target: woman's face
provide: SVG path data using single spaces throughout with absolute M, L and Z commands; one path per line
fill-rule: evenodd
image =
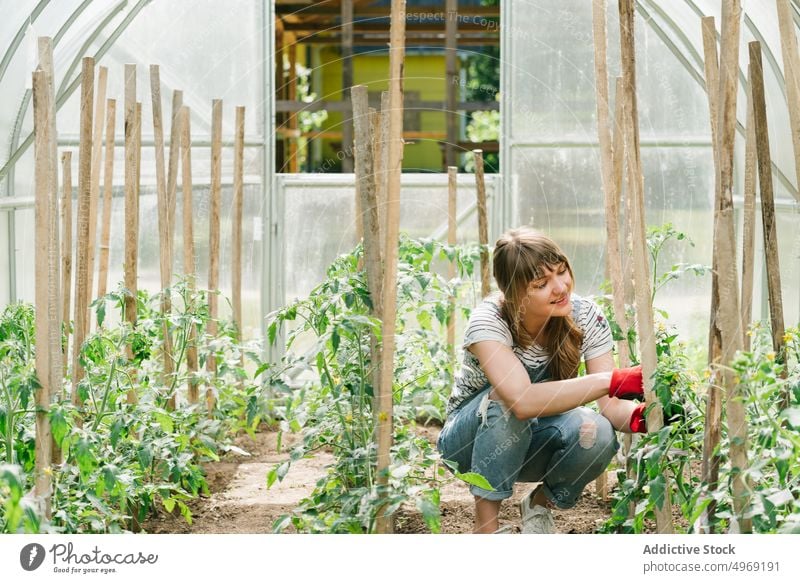
M 542 270 L 542 277 L 528 283 L 527 295 L 523 302 L 525 309 L 526 316 L 533 319 L 568 316 L 572 309 L 570 298 L 573 283 L 572 278 L 566 264 L 562 263 L 551 268 L 544 266 Z

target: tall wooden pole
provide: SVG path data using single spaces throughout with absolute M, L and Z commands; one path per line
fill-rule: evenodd
M 172 103 L 170 134 L 170 146 L 167 170 L 167 189 L 166 193 L 168 202 L 168 221 L 170 237 L 169 242 L 169 252 L 170 265 L 171 267 L 174 255 L 175 216 L 176 212 L 177 182 L 178 171 L 180 164 L 180 155 L 181 149 L 180 142 L 181 138 L 180 117 L 179 113 L 183 103 L 183 92 L 180 90 L 173 90 Z
M 481 293 L 482 297 L 488 296 L 490 292 L 490 263 L 488 247 L 488 215 L 484 171 L 483 150 L 477 149 L 473 150 L 475 165 L 475 173 L 477 200 L 479 243 L 481 247 L 480 254 L 481 280 Z
M 458 0 L 446 0 L 445 5 L 446 14 L 445 29 L 445 38 L 446 48 L 445 53 L 446 67 L 445 86 L 446 106 L 446 124 L 445 165 L 448 167 L 457 165 L 455 148 L 458 141 L 458 127 L 457 110 L 459 82 L 458 75 L 457 50 L 458 18 Z
M 191 147 L 190 108 L 183 105 L 180 110 L 182 181 L 183 205 L 182 209 L 183 227 L 183 254 L 184 273 L 190 293 L 193 294 L 196 284 L 196 273 L 194 253 L 192 181 L 191 166 Z M 188 335 L 186 353 L 187 371 L 189 375 L 188 400 L 190 404 L 194 405 L 198 403 L 199 397 L 198 383 L 195 375 L 198 370 L 197 337 L 196 325 L 192 324 Z
M 353 86 L 351 93 L 351 100 L 353 107 L 354 140 L 354 155 L 357 198 L 363 211 L 357 219 L 361 224 L 368 289 L 373 302 L 371 313 L 374 317 L 383 318 L 383 272 L 381 250 L 381 236 L 378 209 L 373 137 L 367 87 L 363 85 Z M 370 361 L 373 368 L 372 381 L 373 387 L 380 387 L 380 347 L 376 335 L 370 334 Z M 376 427 L 380 427 L 381 420 L 378 414 L 379 407 L 374 407 Z
M 646 240 L 645 207 L 638 124 L 638 110 L 636 88 L 634 29 L 634 9 L 633 0 L 619 0 L 622 73 L 625 93 L 626 155 L 632 178 L 629 191 L 632 201 L 631 207 L 634 231 L 633 262 L 635 284 L 635 296 L 639 350 L 643 372 L 645 399 L 650 411 L 647 417 L 648 432 L 657 432 L 663 426 L 662 409 L 654 390 L 653 377 L 657 365 L 648 255 Z M 655 511 L 657 531 L 661 534 L 673 533 L 669 478 L 665 476 L 664 498 L 660 507 L 656 506 Z
M 797 184 L 800 188 L 800 59 L 792 14 L 792 9 L 790 5 L 790 0 L 776 0 L 779 29 L 780 33 L 788 111 L 790 123 L 790 129 L 793 147 Z
M 159 65 L 150 65 L 150 75 L 154 137 L 158 216 L 160 270 L 162 294 L 161 305 L 161 312 L 164 319 L 163 330 L 162 362 L 163 370 L 162 384 L 166 387 L 171 387 L 174 370 L 172 355 L 172 335 L 169 319 L 171 304 L 170 292 L 172 271 L 172 235 L 169 215 L 171 206 L 168 196 L 165 161 L 163 119 Z M 166 403 L 167 409 L 174 410 L 176 402 L 174 394 L 169 394 Z
M 51 123 L 55 110 L 50 94 L 46 73 L 39 67 L 33 74 L 35 185 L 35 334 L 36 345 L 47 349 L 37 350 L 35 360 L 36 374 L 40 387 L 36 394 L 36 410 L 35 484 L 34 493 L 45 516 L 50 517 L 52 442 L 49 414 L 51 391 L 58 389 L 51 384 L 51 368 L 55 357 L 61 354 L 60 343 L 56 354 L 51 354 L 50 339 L 53 330 L 60 332 L 61 321 L 58 315 L 61 307 L 57 305 L 59 281 L 53 277 L 58 271 L 58 258 L 52 249 L 55 237 L 51 229 L 52 200 L 57 200 L 57 191 L 53 190 L 53 176 L 56 172 L 56 162 L 53 156 L 52 143 L 55 139 Z M 54 297 L 50 292 L 51 288 L 57 290 Z
M 298 117 L 297 112 L 289 112 L 287 123 L 291 136 L 288 141 L 289 172 L 295 173 L 299 172 L 298 145 Z M 288 98 L 291 101 L 297 101 L 297 43 L 295 38 L 288 48 L 289 55 Z
M 614 166 L 614 146 L 610 116 L 607 57 L 606 0 L 593 0 L 592 7 L 593 23 L 596 100 L 598 136 L 600 149 L 601 173 L 604 192 L 604 201 L 607 242 L 606 247 L 606 266 L 611 284 L 615 318 L 623 334 L 623 339 L 617 343 L 621 366 L 627 366 L 628 357 L 626 337 L 627 333 L 627 326 L 625 310 L 619 225 L 619 181 L 615 181 Z M 598 496 L 605 501 L 608 497 L 608 485 L 606 471 L 596 479 L 596 491 Z M 617 95 L 618 110 L 622 107 L 621 91 Z M 621 137 L 623 132 L 617 131 Z
M 217 291 L 219 287 L 220 220 L 221 192 L 221 151 L 222 129 L 222 100 L 216 99 L 212 103 L 212 133 L 211 156 L 210 222 L 209 251 L 210 257 L 208 279 L 209 295 L 208 299 L 209 313 L 208 334 L 213 337 L 217 333 L 218 303 Z M 207 410 L 209 414 L 213 412 L 216 400 L 214 386 L 207 386 L 206 399 Z M 210 354 L 207 363 L 207 370 L 212 376 L 216 376 L 216 358 Z
M 61 287 L 63 295 L 62 314 L 63 328 L 66 339 L 62 351 L 65 358 L 69 355 L 70 304 L 72 271 L 72 192 L 73 188 L 71 167 L 72 151 L 65 151 L 62 155 L 62 225 L 61 230 L 63 234 L 62 240 L 61 263 Z
M 92 119 L 94 76 L 94 58 L 84 57 L 82 63 L 80 118 L 79 171 L 78 186 L 77 229 L 76 237 L 78 241 L 88 241 L 90 228 L 91 180 L 92 136 Z M 72 380 L 72 403 L 78 406 L 82 404 L 77 385 L 82 380 L 84 371 L 79 359 L 81 348 L 88 330 L 88 302 L 90 277 L 88 272 L 89 254 L 88 245 L 78 245 L 76 255 L 74 329 Z
M 756 139 L 752 95 L 752 74 L 749 70 L 752 66 L 748 70 L 747 108 L 745 150 L 743 222 L 742 237 L 742 306 L 743 344 L 744 350 L 750 351 L 750 336 L 746 333 L 750 325 L 752 318 L 753 288 L 754 280 L 755 215 L 756 199 L 757 165 Z
M 54 74 L 53 53 L 53 43 L 51 37 L 40 37 L 38 41 L 39 65 L 44 74 L 47 86 L 49 108 L 53 109 L 48 113 L 49 133 L 49 179 L 51 183 L 49 189 L 52 194 L 48 200 L 49 210 L 48 214 L 50 239 L 48 245 L 48 251 L 50 258 L 48 262 L 48 279 L 53 283 L 48 290 L 48 316 L 50 321 L 59 323 L 51 325 L 48 335 L 48 350 L 50 354 L 49 381 L 52 394 L 60 393 L 63 381 L 63 363 L 61 321 L 63 317 L 61 301 L 61 282 L 59 258 L 60 249 L 58 185 L 58 164 Z M 60 455 L 55 444 L 53 453 Z
M 718 275 L 719 305 L 715 321 L 721 340 L 721 353 L 720 364 L 722 385 L 726 393 L 728 434 L 730 441 L 730 457 L 733 476 L 732 485 L 734 512 L 742 533 L 750 532 L 752 527 L 751 520 L 743 516 L 749 504 L 748 488 L 744 473 L 747 468 L 747 425 L 743 400 L 743 387 L 737 383 L 734 373 L 730 366 L 737 351 L 742 348 L 742 328 L 736 260 L 733 198 L 732 194 L 738 75 L 740 25 L 742 13 L 740 0 L 723 0 L 722 9 L 719 94 L 718 143 L 719 158 L 716 195 L 719 202 L 716 209 L 714 233 L 714 253 L 718 259 Z
M 353 70 L 353 0 L 341 0 L 341 25 L 342 33 L 341 47 L 342 53 L 342 100 L 346 102 L 350 90 L 354 83 Z M 344 155 L 342 162 L 342 173 L 349 173 L 354 171 L 352 150 L 353 146 L 353 121 L 347 118 L 347 114 L 343 112 L 342 127 L 342 151 Z
M 103 296 L 107 293 L 110 247 L 110 229 L 113 200 L 113 180 L 115 145 L 116 109 L 116 99 L 107 99 L 107 106 L 106 131 L 103 206 L 101 221 L 101 235 L 99 247 L 99 270 L 97 292 L 98 298 Z
M 92 301 L 91 293 L 94 288 L 94 274 L 97 234 L 97 223 L 98 205 L 100 193 L 100 179 L 103 148 L 102 144 L 104 123 L 106 123 L 105 115 L 107 78 L 107 67 L 99 66 L 96 88 L 94 117 L 93 144 L 91 166 L 89 232 L 88 245 L 89 249 L 88 264 L 88 288 L 89 292 L 88 303 L 85 308 L 89 313 L 89 306 Z M 87 326 L 91 327 L 91 315 L 90 312 L 87 316 Z
M 783 339 L 785 332 L 777 233 L 775 221 L 774 195 L 772 181 L 772 168 L 767 121 L 761 46 L 757 40 L 749 44 L 751 71 L 751 85 L 761 201 L 762 227 L 766 260 L 766 267 L 773 349 L 779 362 L 785 362 L 785 348 Z M 783 408 L 788 407 L 790 402 L 790 392 L 784 391 Z
M 458 168 L 451 165 L 448 169 L 448 236 L 447 241 L 449 246 L 455 246 L 457 239 L 457 184 Z M 452 295 L 450 299 L 450 306 L 449 315 L 447 323 L 447 342 L 450 359 L 454 372 L 456 365 L 455 329 L 456 319 L 456 296 Z M 455 260 L 451 260 L 448 265 L 448 279 L 452 282 L 456 277 L 456 267 Z
M 397 258 L 399 241 L 400 188 L 403 154 L 403 77 L 405 50 L 405 0 L 392 0 L 391 6 L 389 91 L 390 95 L 390 118 L 388 140 L 387 219 L 383 291 L 384 296 L 382 332 L 382 350 L 380 388 L 378 402 L 379 414 L 377 468 L 379 486 L 386 488 L 388 483 L 388 470 L 390 463 L 390 451 L 393 438 L 393 395 L 396 307 Z M 376 529 L 380 534 L 393 532 L 393 517 L 384 513 L 385 505 L 378 513 Z
M 388 142 L 390 138 L 390 106 L 389 91 L 381 92 L 380 131 L 375 133 L 376 147 L 375 159 L 376 169 L 376 192 L 381 236 L 381 256 L 386 257 L 385 244 L 386 240 L 384 235 L 387 231 L 386 222 L 389 153 Z
M 139 183 L 138 162 L 140 154 L 138 107 L 136 97 L 136 64 L 126 64 L 124 68 L 124 87 L 125 99 L 124 122 L 125 144 L 125 222 L 124 234 L 125 238 L 124 253 L 124 286 L 127 291 L 124 303 L 125 320 L 134 328 L 137 320 L 136 303 L 137 283 L 139 210 Z M 135 403 L 137 399 L 136 392 L 131 387 L 127 396 L 128 403 Z M 133 357 L 131 344 L 127 343 L 126 352 L 128 359 Z
M 243 341 L 242 302 L 242 229 L 243 207 L 244 171 L 245 109 L 244 105 L 236 107 L 234 154 L 233 202 L 232 248 L 232 299 L 233 317 L 239 337 L 239 341 Z
M 721 457 L 716 449 L 721 436 L 722 394 L 717 372 L 721 356 L 721 338 L 716 321 L 719 303 L 719 289 L 718 278 L 719 270 L 717 253 L 712 256 L 712 282 L 708 353 L 708 360 L 711 373 L 706 400 L 706 411 L 703 454 L 701 468 L 702 479 L 713 488 L 717 486 Z M 719 107 L 718 103 L 719 71 L 715 21 L 713 16 L 702 18 L 702 32 L 704 52 L 704 65 L 712 143 L 712 150 L 715 172 L 718 177 L 719 170 Z M 698 532 L 712 532 L 711 526 L 716 507 L 716 501 L 712 499 L 702 517 Z M 720 197 L 715 195 L 715 218 L 719 210 Z

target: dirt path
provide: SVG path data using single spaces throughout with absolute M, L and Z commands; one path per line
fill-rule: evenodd
M 325 472 L 325 466 L 333 462 L 331 454 L 321 453 L 312 458 L 294 462 L 286 477 L 266 490 L 266 473 L 278 462 L 288 459 L 287 449 L 299 438 L 283 435 L 283 454 L 277 454 L 277 434 L 272 432 L 257 433 L 255 442 L 245 435 L 237 439 L 237 445 L 252 455 L 246 456 L 229 453 L 219 462 L 213 462 L 205 465 L 211 496 L 194 500 L 190 505 L 193 515 L 193 524 L 187 524 L 180 515 L 170 515 L 162 510 L 161 514 L 145 523 L 145 531 L 152 533 L 270 533 L 275 520 L 294 509 L 301 499 L 310 494 L 316 482 Z M 464 483 L 454 479 L 445 484 L 441 490 L 442 533 L 470 533 L 473 525 L 473 499 Z M 556 527 L 560 533 L 593 533 L 598 523 L 610 516 L 610 505 L 595 498 L 593 483 L 585 491 L 578 505 L 569 511 L 554 511 Z M 520 521 L 515 502 L 521 499 L 530 488 L 529 484 L 518 484 L 511 500 L 504 503 L 501 512 L 501 524 L 511 523 L 518 528 Z M 401 533 L 421 533 L 428 532 L 420 515 L 412 510 L 401 513 L 397 521 L 397 531 Z M 439 428 L 418 428 L 430 440 L 435 441 Z

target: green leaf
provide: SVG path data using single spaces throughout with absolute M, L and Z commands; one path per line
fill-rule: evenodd
M 168 513 L 172 513 L 174 509 L 176 501 L 172 498 L 167 498 L 162 501 L 164 507 Z
M 786 409 L 780 414 L 781 418 L 786 419 L 791 426 L 796 429 L 800 428 L 800 407 L 795 406 Z
M 456 471 L 455 477 L 470 485 L 478 487 L 488 491 L 493 491 L 495 490 L 484 476 L 478 473 L 472 472 L 460 473 Z
M 100 299 L 97 304 L 96 311 L 97 326 L 98 328 L 102 327 L 103 323 L 105 319 L 106 311 L 106 304 L 105 300 Z
M 63 441 L 68 432 L 69 428 L 63 409 L 55 408 L 50 411 L 50 419 L 52 435 L 59 447 L 63 447 Z
M 174 430 L 174 424 L 172 418 L 168 414 L 160 412 L 155 412 L 154 416 L 161 428 L 164 432 L 172 434 Z
M 340 336 L 338 332 L 338 328 L 334 327 L 331 336 L 331 343 L 333 355 L 337 352 L 340 342 Z
M 421 513 L 426 525 L 431 532 L 435 534 L 439 533 L 441 529 L 441 518 L 439 504 L 428 498 L 419 498 L 416 502 L 417 507 Z M 438 491 L 435 491 L 436 495 L 438 499 Z
M 649 482 L 650 490 L 650 498 L 654 503 L 659 510 L 664 506 L 666 487 L 666 481 L 663 474 L 660 474 Z

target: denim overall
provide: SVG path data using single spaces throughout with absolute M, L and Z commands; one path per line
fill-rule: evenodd
M 515 482 L 542 482 L 545 495 L 559 508 L 568 509 L 576 504 L 584 487 L 604 471 L 619 447 L 614 430 L 608 419 L 586 407 L 578 407 L 558 415 L 522 420 L 517 419 L 501 401 L 488 399 L 492 386 L 488 385 L 458 406 L 449 416 L 438 438 L 437 447 L 443 458 L 456 463 L 459 472 L 475 472 L 485 477 L 495 490 L 488 490 L 473 485 L 469 488 L 473 495 L 490 500 L 501 500 L 511 497 Z M 531 383 L 549 381 L 546 365 L 539 367 L 526 367 Z

